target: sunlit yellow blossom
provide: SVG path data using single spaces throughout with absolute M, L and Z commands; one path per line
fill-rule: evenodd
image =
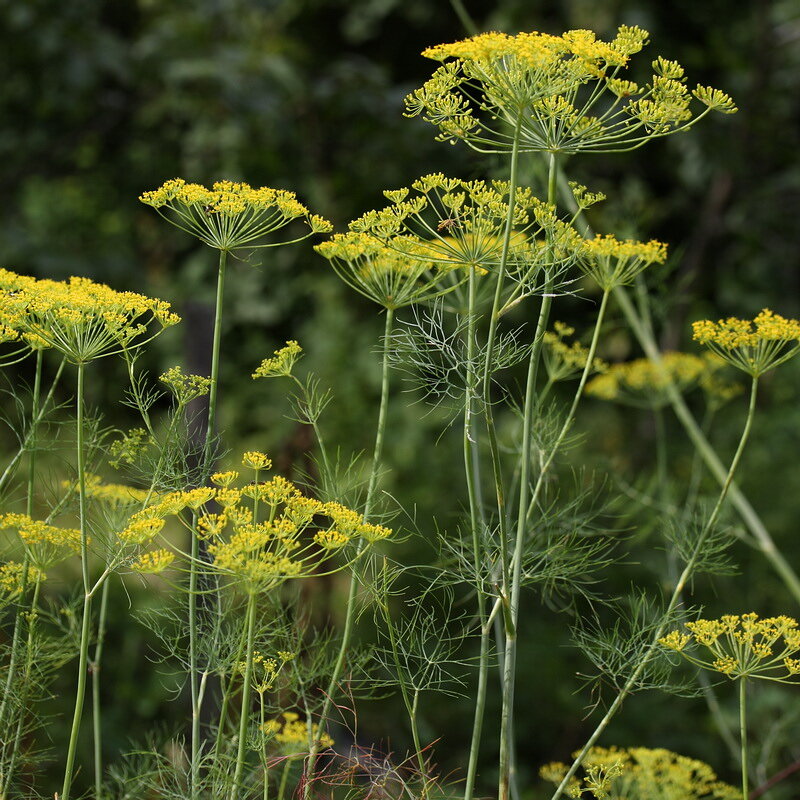
M 161 530 L 164 526 L 164 520 L 156 517 L 146 518 L 133 519 L 125 529 L 118 534 L 119 539 L 127 544 L 140 545 L 151 541 Z
M 184 374 L 179 366 L 174 366 L 160 376 L 159 380 L 166 385 L 176 398 L 179 404 L 184 405 L 199 397 L 204 396 L 209 393 L 211 386 L 211 379 L 196 375 Z
M 211 482 L 221 487 L 225 488 L 229 486 L 238 478 L 239 474 L 237 471 L 229 470 L 231 471 L 218 472 L 211 475 Z
M 761 619 L 754 612 L 742 615 L 726 615 L 716 620 L 699 619 L 685 624 L 686 633 L 673 631 L 658 641 L 666 649 L 678 652 L 691 663 L 704 668 L 720 672 L 733 679 L 744 678 L 759 678 L 772 681 L 787 683 L 800 679 L 797 670 L 793 669 L 795 655 L 800 652 L 800 630 L 795 619 L 785 616 L 770 617 Z M 697 655 L 697 646 L 707 649 L 707 654 Z
M 35 520 L 25 514 L 10 513 L 0 516 L 0 529 L 16 529 L 21 541 L 26 545 L 34 565 L 41 570 L 46 570 L 81 551 L 81 535 L 79 530 L 53 526 L 43 521 Z
M 557 36 L 536 32 L 509 35 L 495 32 L 483 33 L 458 42 L 430 47 L 422 55 L 443 63 L 430 79 L 406 98 L 406 116 L 419 116 L 439 128 L 439 141 L 462 141 L 481 152 L 506 152 L 516 143 L 521 152 L 605 152 L 633 150 L 651 139 L 689 128 L 711 110 L 732 114 L 736 109 L 731 99 L 721 91 L 700 86 L 692 93 L 686 88 L 684 70 L 679 64 L 659 57 L 652 62 L 653 74 L 649 82 L 641 86 L 623 77 L 630 58 L 647 43 L 649 33 L 635 26 L 620 26 L 616 38 L 606 43 L 589 30 L 573 30 Z M 704 106 L 696 117 L 691 108 L 693 96 Z
M 271 468 L 272 464 L 271 460 L 264 453 L 257 451 L 248 451 L 243 454 L 242 459 L 243 466 L 256 470 L 267 470 Z
M 252 375 L 253 379 L 261 378 L 280 377 L 287 377 L 290 375 L 294 365 L 302 353 L 302 349 L 296 341 L 291 340 L 286 342 L 286 346 L 274 352 L 272 357 L 264 359 L 256 370 Z
M 11 600 L 18 596 L 23 590 L 25 583 L 29 584 L 45 580 L 46 574 L 41 570 L 34 566 L 24 564 L 19 562 L 10 561 L 0 564 L 0 602 Z
M 265 241 L 265 237 L 286 226 L 294 220 L 301 220 L 308 228 L 307 232 L 291 241 L 299 241 L 314 233 L 324 233 L 331 230 L 331 223 L 312 213 L 297 200 L 295 193 L 263 187 L 255 189 L 245 183 L 222 181 L 214 183 L 211 189 L 179 179 L 171 179 L 155 190 L 146 192 L 139 197 L 140 201 L 155 208 L 162 216 L 177 227 L 195 236 L 210 247 L 224 251 L 245 247 L 264 247 L 275 246 L 284 242 Z
M 619 240 L 611 235 L 599 235 L 585 242 L 585 257 L 578 263 L 582 270 L 593 279 L 604 291 L 629 284 L 638 274 L 652 264 L 662 264 L 666 260 L 667 252 L 666 245 L 657 241 L 641 242 L 630 240 Z
M 170 309 L 169 303 L 131 292 L 119 292 L 83 277 L 74 277 L 66 281 L 28 279 L 19 283 L 18 288 L 9 289 L 10 281 L 0 281 L 0 306 L 4 310 L 2 319 L 11 320 L 21 340 L 29 340 L 37 347 L 45 345 L 58 351 L 73 363 L 82 364 L 97 358 L 130 351 L 143 345 L 180 320 Z
M 709 347 L 727 362 L 750 375 L 756 377 L 792 358 L 800 349 L 800 321 L 785 318 L 765 308 L 751 321 L 732 317 L 715 323 L 709 319 L 693 322 L 693 339 Z

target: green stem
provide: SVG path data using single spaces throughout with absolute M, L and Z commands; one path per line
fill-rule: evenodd
M 475 267 L 470 265 L 467 319 L 467 372 L 465 384 L 463 446 L 465 471 L 468 493 L 478 619 L 481 627 L 481 640 L 478 670 L 478 682 L 469 757 L 463 800 L 472 800 L 476 777 L 488 682 L 489 654 L 489 633 L 486 623 L 486 600 L 480 575 L 483 561 L 480 537 L 480 502 L 478 494 L 478 480 L 476 469 L 478 453 L 475 438 L 474 403 L 477 387 L 477 375 L 474 367 L 476 316 L 475 308 L 476 294 L 476 280 Z
M 250 708 L 250 701 L 255 629 L 256 593 L 249 591 L 246 614 L 247 646 L 245 673 L 243 680 L 239 726 L 237 755 L 233 781 L 229 800 L 236 800 L 240 795 L 241 780 L 244 767 Z
M 515 129 L 512 144 L 510 167 L 508 208 L 505 222 L 500 262 L 497 272 L 497 278 L 486 343 L 486 350 L 481 384 L 482 388 L 483 406 L 494 478 L 498 515 L 498 521 L 501 544 L 501 559 L 503 572 L 506 572 L 507 540 L 505 501 L 501 459 L 494 420 L 491 393 L 492 383 L 491 379 L 498 324 L 507 265 L 513 222 L 518 174 L 519 142 L 522 116 L 520 112 Z
M 800 578 L 777 548 L 774 541 L 758 514 L 736 484 L 732 484 L 729 488 L 731 502 L 758 543 L 760 549 L 782 580 L 798 604 L 800 604 Z M 723 484 L 725 480 L 725 469 L 716 453 L 689 409 L 679 391 L 673 384 L 669 384 L 666 388 L 671 405 L 692 442 L 699 452 L 708 469 L 719 483 Z M 661 363 L 662 357 L 656 341 L 641 322 L 633 305 L 624 288 L 618 287 L 615 291 L 615 297 L 647 357 L 657 364 Z
M 627 697 L 635 687 L 639 677 L 647 666 L 657 650 L 659 640 L 664 634 L 668 623 L 681 598 L 684 589 L 693 572 L 695 564 L 716 521 L 733 484 L 733 478 L 750 434 L 755 410 L 758 380 L 753 376 L 747 418 L 738 446 L 724 480 L 718 499 L 710 516 L 699 536 L 694 548 L 675 587 L 661 623 L 658 627 L 640 661 L 575 759 L 550 800 L 558 800 L 590 750 L 613 718 Z
M 742 796 L 744 800 L 748 800 L 749 792 L 747 749 L 746 706 L 746 677 L 740 677 L 739 682 L 740 729 L 741 745 Z
M 318 734 L 310 750 L 304 772 L 304 800 L 309 800 L 320 742 L 320 738 L 325 731 L 333 700 L 344 666 L 353 630 L 358 583 L 354 569 L 351 573 L 346 607 L 344 627 L 336 661 L 325 694 L 325 698 L 318 721 Z M 389 390 L 389 359 L 394 318 L 394 309 L 387 307 L 385 323 L 380 403 L 371 470 L 364 510 L 364 519 L 367 520 L 372 510 L 382 454 L 386 426 Z M 364 547 L 362 538 L 357 545 L 356 560 Z
M 110 582 L 105 581 L 102 588 L 97 635 L 94 656 L 90 665 L 90 669 L 92 677 L 92 702 L 94 751 L 95 800 L 100 800 L 102 796 L 102 778 L 103 772 L 102 749 L 102 725 L 100 691 L 100 670 L 106 630 L 106 624 L 108 597 Z
M 84 595 L 79 652 L 79 660 L 75 704 L 66 760 L 64 779 L 62 790 L 59 800 L 69 800 L 78 738 L 85 697 L 91 622 L 92 588 L 90 583 L 87 520 L 86 507 L 85 465 L 84 442 L 84 379 L 85 365 L 80 362 L 77 366 L 77 400 L 76 440 L 79 499 L 79 521 L 81 540 L 81 561 Z
M 538 321 L 529 361 L 523 412 L 523 420 L 518 517 L 514 548 L 510 569 L 503 569 L 503 597 L 510 598 L 509 618 L 511 623 L 506 625 L 506 639 L 504 651 L 503 682 L 499 760 L 499 800 L 508 800 L 512 778 L 513 728 L 517 634 L 516 630 L 521 589 L 522 556 L 528 517 L 528 494 L 530 490 L 530 469 L 533 425 L 536 408 L 536 386 L 541 355 L 552 302 L 552 278 L 548 275 L 544 293 L 542 297 Z M 555 199 L 556 154 L 550 153 L 548 180 L 548 203 L 553 203 Z M 605 310 L 607 296 L 605 292 L 598 319 L 601 323 Z M 590 352 L 584 376 L 590 371 L 594 352 Z M 598 323 L 592 344 L 595 348 L 600 327 Z M 563 436 L 558 439 L 551 455 L 552 460 Z M 540 472 L 537 488 L 541 485 L 544 472 L 544 467 Z M 571 412 L 571 416 L 577 406 L 576 401 Z M 583 388 L 582 382 L 576 400 Z M 571 423 L 571 417 L 568 418 L 566 425 Z
M 221 250 L 219 257 L 212 350 L 212 356 L 208 412 L 204 448 L 204 467 L 210 472 L 211 447 L 214 436 L 217 413 L 219 378 L 219 370 L 223 309 L 226 267 L 227 263 L 227 251 Z
M 277 800 L 283 800 L 289 776 L 291 764 L 291 758 L 288 757 L 283 769 L 279 786 Z
M 233 684 L 233 675 L 229 675 L 227 682 L 223 685 L 222 700 L 218 718 L 217 733 L 214 748 L 214 753 L 220 758 L 220 750 L 223 733 L 227 720 L 227 712 Z M 233 661 L 234 666 L 240 662 L 242 653 L 246 644 L 246 630 L 242 632 L 236 654 Z

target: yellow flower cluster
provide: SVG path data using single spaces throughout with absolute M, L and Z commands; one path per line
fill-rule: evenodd
M 174 562 L 175 555 L 167 549 L 157 549 L 143 554 L 130 566 L 133 571 L 145 574 L 159 574 L 168 568 Z
M 792 358 L 800 349 L 800 321 L 782 317 L 768 309 L 764 309 L 751 321 L 733 317 L 715 322 L 707 319 L 693 322 L 693 339 L 709 347 L 727 362 L 750 375 L 756 377 Z
M 800 649 L 800 631 L 796 620 L 785 615 L 760 619 L 754 612 L 741 615 L 726 615 L 716 620 L 699 619 L 685 624 L 685 632 L 675 630 L 658 640 L 663 647 L 679 653 L 694 665 L 720 672 L 733 679 L 742 678 L 757 678 L 786 683 L 800 680 L 800 660 L 796 657 Z M 710 656 L 700 657 L 686 650 L 692 644 L 708 649 Z
M 271 459 L 265 454 L 259 451 L 248 451 L 243 454 L 242 459 L 242 465 L 257 471 L 270 469 L 272 465 Z
M 592 278 L 605 291 L 631 283 L 636 276 L 649 266 L 656 263 L 663 264 L 667 256 L 667 245 L 655 240 L 640 242 L 632 240 L 619 240 L 612 235 L 598 235 L 594 238 L 585 242 L 585 256 L 579 263 L 583 271 Z
M 263 247 L 275 245 L 262 242 L 264 237 L 300 218 L 310 228 L 303 238 L 314 233 L 324 233 L 332 230 L 331 223 L 312 213 L 299 202 L 293 192 L 262 187 L 256 189 L 247 184 L 228 181 L 215 182 L 210 189 L 195 183 L 188 183 L 182 179 L 167 180 L 159 189 L 143 193 L 139 198 L 141 202 L 154 208 L 171 223 L 216 249 L 227 251 L 242 247 Z
M 410 236 L 394 240 L 390 246 L 364 232 L 351 231 L 344 234 L 335 234 L 330 240 L 315 246 L 315 250 L 329 261 L 340 278 L 353 289 L 374 302 L 386 308 L 397 309 L 416 302 L 422 302 L 444 292 L 441 283 L 442 276 L 456 265 L 442 262 L 436 263 L 425 258 L 424 245 Z
M 390 537 L 393 532 L 386 527 L 365 522 L 361 514 L 338 503 L 325 503 L 305 495 L 291 482 L 278 475 L 267 481 L 254 481 L 238 485 L 239 475 L 236 470 L 212 474 L 213 487 L 167 493 L 140 514 L 134 516 L 120 539 L 133 542 L 148 540 L 158 532 L 165 516 L 179 514 L 185 508 L 190 508 L 197 514 L 196 533 L 208 543 L 207 550 L 212 559 L 210 567 L 234 582 L 242 583 L 247 591 L 259 591 L 271 588 L 290 578 L 310 575 L 330 553 L 359 538 L 371 545 Z M 247 465 L 262 464 L 262 469 L 269 469 L 269 460 L 265 454 L 253 451 L 245 454 L 242 461 Z M 204 507 L 213 502 L 222 510 Z
M 582 765 L 585 775 L 583 779 L 573 778 L 567 789 L 567 795 L 574 798 L 591 797 L 601 800 L 741 800 L 741 791 L 718 780 L 713 770 L 705 763 L 661 748 L 653 749 L 640 747 L 622 748 L 609 748 L 593 747 L 588 753 Z M 559 785 L 567 771 L 567 766 L 557 762 L 542 767 L 539 774 L 546 780 Z
M 515 140 L 521 152 L 604 152 L 635 149 L 652 138 L 688 128 L 712 109 L 726 114 L 737 111 L 732 99 L 719 90 L 700 86 L 692 93 L 686 88 L 684 70 L 678 63 L 658 57 L 652 64 L 653 74 L 648 84 L 641 86 L 620 76 L 630 58 L 647 43 L 649 33 L 635 26 L 620 26 L 616 38 L 606 43 L 589 30 L 573 30 L 557 36 L 537 32 L 521 33 L 515 36 L 493 32 L 426 49 L 422 55 L 443 63 L 423 86 L 406 97 L 406 116 L 420 116 L 439 128 L 439 141 L 462 141 L 482 152 L 502 152 L 511 149 Z M 706 108 L 694 118 L 691 107 L 692 95 Z
M 506 226 L 509 207 L 510 183 L 503 181 L 466 181 L 434 173 L 420 177 L 408 188 L 384 192 L 392 204 L 380 210 L 371 210 L 349 224 L 352 233 L 369 235 L 404 257 L 423 261 L 425 271 L 432 266 L 447 271 L 459 268 L 463 271 L 473 266 L 479 274 L 494 270 L 503 259 Z M 553 207 L 536 198 L 530 188 L 515 189 L 512 227 L 506 261 L 509 271 L 516 266 L 528 279 L 543 265 L 564 267 L 577 260 L 584 250 L 584 240 L 573 227 L 558 218 Z
M 34 566 L 30 565 L 26 567 L 24 563 L 10 561 L 0 564 L 0 602 L 11 600 L 21 593 L 26 582 L 29 584 L 43 581 L 47 577 L 43 571 Z
M 81 551 L 81 535 L 79 530 L 56 527 L 43 521 L 35 520 L 24 514 L 8 513 L 0 516 L 0 530 L 7 529 L 16 530 L 21 541 L 26 547 L 34 565 L 43 570 L 47 569 Z
M 604 373 L 593 378 L 586 386 L 586 393 L 605 400 L 615 400 L 641 406 L 658 408 L 669 402 L 667 391 L 671 385 L 684 392 L 695 384 L 710 370 L 707 361 L 694 355 L 677 352 L 668 352 L 663 354 L 660 365 L 646 358 L 611 365 Z
M 575 329 L 560 322 L 555 322 L 553 331 L 546 332 L 543 337 L 544 347 L 542 352 L 546 370 L 550 381 L 555 382 L 565 380 L 575 376 L 585 369 L 590 351 L 576 340 L 569 344 L 565 339 L 574 335 Z M 595 358 L 592 363 L 592 372 L 605 373 L 608 369 L 608 364 L 601 359 Z
M 196 375 L 184 374 L 180 366 L 174 366 L 159 376 L 159 380 L 166 385 L 182 407 L 197 398 L 208 394 L 212 383 L 211 379 Z
M 86 278 L 74 277 L 66 281 L 39 280 L 0 269 L 0 322 L 6 332 L 13 330 L 16 338 L 33 348 L 54 348 L 74 363 L 85 363 L 96 358 L 128 351 L 145 344 L 166 328 L 180 321 L 167 302 L 131 292 L 118 292 L 105 285 L 96 283 Z
M 283 747 L 285 752 L 302 752 L 308 747 L 308 727 L 306 722 L 300 719 L 298 714 L 291 712 L 284 712 L 281 719 L 276 719 L 265 722 L 261 727 L 261 731 Z M 311 737 L 318 738 L 321 748 L 328 748 L 333 746 L 333 739 L 327 734 L 319 735 L 317 724 L 311 724 Z
M 291 371 L 302 353 L 302 349 L 299 345 L 297 341 L 291 340 L 286 342 L 286 346 L 274 352 L 273 356 L 263 360 L 260 365 L 252 375 L 253 379 L 261 378 L 282 377 L 287 377 L 291 375 Z

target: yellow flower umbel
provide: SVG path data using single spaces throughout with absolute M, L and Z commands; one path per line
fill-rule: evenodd
M 685 624 L 685 632 L 673 631 L 658 641 L 663 647 L 678 653 L 696 666 L 721 673 L 732 679 L 745 678 L 756 678 L 784 683 L 800 682 L 800 633 L 796 619 L 784 616 L 760 619 L 754 612 L 742 615 L 726 615 L 716 620 L 699 619 Z M 705 655 L 697 655 L 697 647 L 704 648 Z
M 549 381 L 553 383 L 576 377 L 585 369 L 589 353 L 589 350 L 577 341 L 567 343 L 566 339 L 574 335 L 575 329 L 560 322 L 555 322 L 553 331 L 549 331 L 544 334 L 543 358 Z M 599 358 L 594 358 L 592 362 L 592 372 L 605 373 L 608 369 L 608 365 Z
M 630 58 L 648 42 L 648 33 L 637 26 L 621 26 L 612 42 L 601 41 L 589 30 L 572 30 L 558 36 L 535 32 L 512 35 L 492 32 L 426 49 L 422 55 L 443 63 L 422 87 L 406 97 L 406 116 L 420 116 L 439 128 L 439 141 L 463 141 L 480 152 L 505 152 L 513 149 L 515 141 L 521 152 L 616 152 L 636 149 L 651 139 L 687 129 L 711 110 L 730 113 L 737 111 L 732 99 L 719 90 L 698 86 L 692 93 L 687 89 L 683 67 L 660 57 L 652 62 L 653 76 L 643 87 L 623 77 Z M 696 117 L 691 108 L 693 96 L 704 108 Z
M 708 365 L 705 360 L 694 355 L 677 352 L 666 352 L 663 356 L 660 364 L 646 358 L 611 365 L 605 372 L 592 379 L 586 386 L 586 393 L 605 400 L 613 400 L 641 407 L 658 408 L 669 403 L 668 389 L 672 385 L 680 391 L 686 391 L 697 383 L 708 371 Z
M 616 287 L 630 284 L 637 275 L 652 264 L 664 264 L 667 254 L 667 245 L 655 240 L 640 242 L 632 240 L 618 240 L 612 235 L 597 235 L 594 239 L 586 240 L 584 256 L 579 263 L 580 268 L 589 276 L 605 291 L 610 291 Z
M 800 321 L 785 318 L 765 308 L 751 321 L 731 317 L 717 322 L 702 320 L 693 323 L 693 339 L 709 348 L 727 362 L 755 378 L 790 359 L 800 351 Z
M 255 189 L 247 184 L 228 181 L 215 182 L 211 189 L 180 179 L 171 179 L 155 190 L 146 192 L 139 197 L 141 202 L 152 207 L 168 221 L 213 248 L 226 252 L 243 247 L 263 248 L 302 240 L 315 233 L 329 232 L 332 228 L 329 222 L 312 213 L 297 200 L 293 192 L 262 187 Z M 301 220 L 309 227 L 305 234 L 289 241 L 273 242 L 264 239 L 295 220 Z
M 285 755 L 306 754 L 308 747 L 308 726 L 306 721 L 300 719 L 299 715 L 293 712 L 284 712 L 280 718 L 267 721 L 260 726 L 260 731 L 277 744 Z M 326 749 L 333 745 L 333 740 L 329 735 L 324 733 L 320 737 L 317 724 L 312 724 L 311 729 L 312 737 L 318 740 L 321 748 Z
M 0 516 L 0 529 L 15 530 L 33 566 L 42 572 L 81 552 L 81 535 L 79 530 L 56 527 L 40 520 L 35 520 L 25 514 L 9 513 Z
M 595 747 L 590 749 L 582 765 L 585 775 L 582 779 L 574 778 L 569 784 L 566 792 L 569 797 L 578 798 L 585 797 L 600 800 L 741 800 L 740 792 L 732 786 L 719 781 L 711 768 L 703 762 L 661 748 L 653 749 L 639 747 L 623 748 L 605 748 Z M 567 771 L 566 765 L 556 762 L 542 767 L 539 774 L 546 780 L 559 785 Z
M 11 321 L 21 340 L 28 342 L 33 347 L 50 347 L 61 353 L 72 363 L 84 364 L 97 358 L 123 353 L 128 353 L 152 340 L 166 328 L 178 323 L 181 319 L 170 310 L 170 303 L 131 292 L 119 292 L 85 278 L 75 277 L 66 282 L 26 278 L 15 290 L 0 286 L 0 302 L 7 320 Z
M 302 354 L 302 349 L 297 341 L 291 340 L 286 342 L 286 346 L 274 352 L 273 356 L 263 360 L 260 365 L 252 375 L 252 379 L 279 377 L 290 377 L 295 364 Z
M 509 208 L 510 184 L 503 181 L 463 181 L 437 173 L 422 176 L 408 188 L 384 192 L 393 205 L 368 212 L 350 224 L 351 232 L 367 234 L 404 256 L 418 259 L 442 269 L 474 267 L 479 274 L 492 270 L 503 262 L 505 231 Z M 557 218 L 554 208 L 537 199 L 529 188 L 517 188 L 514 193 L 514 204 L 506 259 L 513 279 L 530 283 L 539 269 L 546 264 L 552 270 L 557 264 L 562 268 L 574 262 L 583 251 L 584 240 L 573 228 Z
M 336 234 L 328 241 L 315 246 L 315 250 L 330 262 L 339 277 L 354 290 L 387 309 L 397 309 L 415 303 L 423 302 L 450 291 L 458 282 L 442 286 L 443 278 L 456 264 L 434 263 L 424 257 L 424 246 L 419 246 L 419 256 L 411 255 L 416 245 L 412 239 L 389 246 L 366 233 L 352 231 L 345 234 Z

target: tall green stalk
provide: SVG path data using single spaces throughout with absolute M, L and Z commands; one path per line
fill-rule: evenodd
M 325 697 L 318 721 L 318 734 L 311 747 L 304 770 L 304 800 L 310 797 L 321 736 L 325 731 L 335 693 L 345 665 L 347 653 L 352 635 L 355 616 L 356 595 L 358 590 L 358 583 L 354 569 L 351 571 L 343 632 L 335 664 L 325 693 Z M 373 506 L 383 447 L 387 418 L 389 387 L 389 358 L 394 320 L 394 308 L 387 308 L 385 321 L 380 404 L 371 469 L 364 509 L 364 519 L 368 520 Z M 357 546 L 356 561 L 364 546 L 364 540 L 360 539 Z
M 64 779 L 62 790 L 59 800 L 69 800 L 74 768 L 74 764 L 85 696 L 91 623 L 92 589 L 90 582 L 86 502 L 84 435 L 84 379 L 85 365 L 81 362 L 77 366 L 77 401 L 76 442 L 79 500 L 79 524 L 81 539 L 81 564 L 84 593 L 79 650 L 79 660 L 75 704 L 66 760 Z
M 190 794 L 192 798 L 197 798 L 200 762 L 200 719 L 201 715 L 200 680 L 198 665 L 197 627 L 198 569 L 200 554 L 200 544 L 196 529 L 196 514 L 191 529 L 191 553 L 188 588 L 189 654 L 189 680 L 192 711 L 190 753 Z M 220 249 L 216 293 L 209 397 L 207 419 L 203 450 L 203 469 L 209 473 L 211 469 L 210 462 L 216 422 L 219 384 L 219 369 L 225 280 L 228 252 Z
M 508 800 L 512 774 L 513 728 L 517 633 L 516 629 L 520 594 L 522 555 L 528 516 L 528 496 L 530 489 L 531 444 L 534 419 L 537 406 L 536 397 L 536 385 L 543 344 L 552 302 L 552 273 L 548 273 L 544 293 L 542 297 L 537 325 L 529 360 L 523 414 L 523 428 L 519 484 L 520 488 L 517 527 L 511 564 L 503 568 L 503 596 L 509 602 L 505 635 L 499 763 L 499 800 Z M 556 156 L 551 152 L 548 176 L 548 203 L 553 204 L 555 200 Z M 600 309 L 604 313 L 607 294 Z M 596 346 L 597 326 L 593 342 Z
M 246 615 L 247 647 L 241 699 L 237 754 L 234 775 L 230 795 L 230 800 L 236 800 L 240 795 L 241 781 L 244 767 L 249 719 L 255 630 L 256 593 L 250 589 L 248 596 Z
M 94 759 L 95 800 L 101 800 L 102 792 L 103 760 L 102 755 L 102 714 L 100 694 L 101 678 L 101 666 L 104 643 L 105 639 L 108 598 L 110 583 L 105 581 L 102 588 L 97 634 L 94 655 L 90 665 L 90 669 L 92 677 L 92 706 Z
M 742 676 L 739 680 L 740 731 L 741 747 L 742 796 L 744 800 L 748 800 L 749 794 L 748 765 L 747 731 L 746 708 L 746 677 Z
M 463 445 L 465 474 L 467 482 L 477 605 L 477 615 L 481 631 L 477 687 L 469 757 L 464 792 L 464 800 L 472 800 L 475 783 L 488 684 L 490 628 L 487 624 L 486 599 L 480 574 L 482 563 L 480 501 L 476 467 L 478 451 L 474 421 L 475 410 L 474 403 L 477 387 L 477 376 L 474 368 L 476 324 L 476 268 L 471 264 L 469 274 L 467 321 L 467 372 L 465 385 Z
M 733 484 L 733 478 L 749 437 L 755 412 L 758 378 L 753 376 L 751 387 L 748 413 L 740 440 L 724 481 L 716 503 L 709 518 L 700 534 L 693 550 L 676 585 L 663 617 L 664 621 L 658 627 L 640 661 L 575 759 L 551 798 L 555 800 L 562 796 L 568 784 L 589 752 L 618 711 L 627 697 L 635 687 L 640 676 L 657 651 L 658 641 L 663 636 L 672 613 L 679 603 L 682 593 L 694 570 L 695 565 Z

